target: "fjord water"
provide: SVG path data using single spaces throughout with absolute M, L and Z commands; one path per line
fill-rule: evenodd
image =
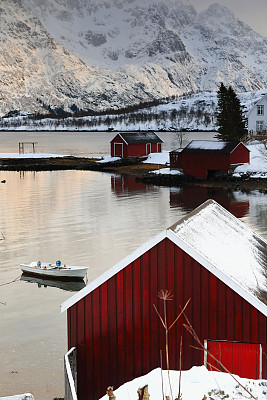
M 53 282 L 21 278 L 19 263 L 37 260 L 52 262 L 59 259 L 68 264 L 88 266 L 87 282 L 91 281 L 159 232 L 174 223 L 208 198 L 214 198 L 263 237 L 267 239 L 267 196 L 256 191 L 248 193 L 187 187 L 173 188 L 150 186 L 135 182 L 132 177 L 89 171 L 0 172 L 0 181 L 7 180 L 0 187 L 0 397 L 26 392 L 32 392 L 37 400 L 51 400 L 64 395 L 63 371 L 63 359 L 67 348 L 66 333 L 66 313 L 60 314 L 60 305 L 83 286 Z M 38 142 L 37 152 L 97 156 L 109 154 L 109 143 L 115 133 L 56 133 L 44 132 L 34 133 L 0 133 L 1 152 L 18 152 L 18 142 Z M 158 134 L 164 142 L 164 150 L 179 147 L 173 133 Z M 208 139 L 213 137 L 212 133 L 195 133 L 187 135 L 186 139 Z

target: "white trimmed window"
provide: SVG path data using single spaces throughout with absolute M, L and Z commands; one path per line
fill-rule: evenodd
M 264 121 L 256 121 L 256 131 L 259 132 L 263 131 L 264 123 Z
M 264 115 L 264 105 L 258 105 L 257 108 L 257 115 Z

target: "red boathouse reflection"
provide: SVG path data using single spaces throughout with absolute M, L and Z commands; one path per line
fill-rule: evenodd
M 249 200 L 244 200 L 240 201 L 236 199 L 234 193 L 220 188 L 211 188 L 199 186 L 186 186 L 179 188 L 170 188 L 170 207 L 174 208 L 181 207 L 185 209 L 190 211 L 194 209 L 207 200 L 212 199 L 216 201 L 235 216 L 235 217 L 240 218 L 246 216 L 249 210 Z
M 127 175 L 112 175 L 111 178 L 111 186 L 112 192 L 116 194 L 118 196 L 122 196 L 134 194 L 138 192 L 140 193 L 145 192 L 151 191 L 151 190 L 155 191 L 155 187 L 148 186 L 142 182 L 136 181 L 135 177 Z

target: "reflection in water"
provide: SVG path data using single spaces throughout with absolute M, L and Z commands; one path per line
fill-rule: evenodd
M 225 190 L 220 188 L 210 188 L 198 186 L 185 186 L 176 190 L 174 189 L 170 189 L 170 207 L 173 208 L 181 207 L 189 211 L 193 210 L 207 200 L 212 199 L 216 201 L 235 216 L 238 218 L 243 218 L 248 214 L 249 210 L 249 200 L 239 200 L 235 198 L 234 192 Z
M 111 188 L 113 193 L 115 193 L 118 197 L 123 196 L 129 196 L 133 195 L 137 193 L 143 193 L 151 191 L 154 191 L 158 190 L 154 187 L 145 185 L 144 183 L 136 181 L 135 177 L 127 175 L 112 175 L 111 178 Z
M 78 291 L 84 288 L 86 285 L 84 281 L 66 281 L 62 280 L 50 279 L 46 278 L 44 279 L 37 277 L 36 277 L 22 273 L 20 280 L 25 282 L 37 284 L 38 288 L 45 287 L 43 288 L 50 287 L 56 287 L 65 291 L 69 291 L 74 292 Z

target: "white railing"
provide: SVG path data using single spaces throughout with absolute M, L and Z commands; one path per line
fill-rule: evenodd
M 65 372 L 65 400 L 78 400 L 77 393 L 77 380 L 76 353 L 76 349 L 77 348 L 73 347 L 66 353 L 64 358 Z

